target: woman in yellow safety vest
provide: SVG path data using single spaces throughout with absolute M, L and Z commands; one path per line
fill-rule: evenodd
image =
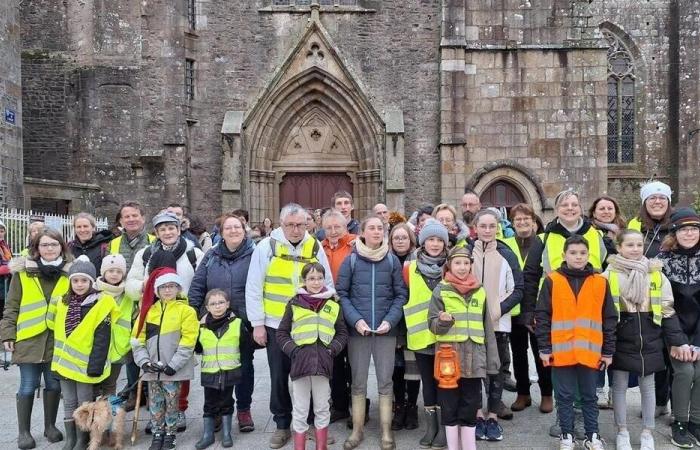
M 49 371 L 53 352 L 53 317 L 48 316 L 49 304 L 52 298 L 60 298 L 68 291 L 69 285 L 67 274 L 72 256 L 60 234 L 52 229 L 43 229 L 32 242 L 28 251 L 28 258 L 20 257 L 12 260 L 11 267 L 13 274 L 5 306 L 3 319 L 0 323 L 0 338 L 3 342 L 5 351 L 12 352 L 12 361 L 20 367 L 20 384 L 16 399 L 19 434 L 18 441 L 18 448 L 23 449 L 35 448 L 36 444 L 30 432 L 34 392 L 39 388 L 42 374 L 44 378 L 45 387 L 43 399 L 45 425 L 44 434 L 49 442 L 58 442 L 63 440 L 63 434 L 54 426 L 60 399 L 60 386 L 57 378 Z
M 49 315 L 55 315 L 54 340 L 54 349 L 51 370 L 59 375 L 64 403 L 64 422 L 66 433 L 66 443 L 63 450 L 82 450 L 87 447 L 90 433 L 76 429 L 73 413 L 79 405 L 95 400 L 94 386 L 104 380 L 110 375 L 111 365 L 109 358 L 111 335 L 111 325 L 119 315 L 115 299 L 111 295 L 97 293 L 93 287 L 96 277 L 96 268 L 86 255 L 80 255 L 72 265 L 69 271 L 70 291 L 60 300 L 53 299 L 49 307 Z
M 437 385 L 433 372 L 435 352 L 434 345 L 436 338 L 427 325 L 428 309 L 433 291 L 442 280 L 443 268 L 447 258 L 447 248 L 449 244 L 449 236 L 446 226 L 434 219 L 429 219 L 421 229 L 418 239 L 420 245 L 415 254 L 415 260 L 404 263 L 404 279 L 409 289 L 409 301 L 403 308 L 406 327 L 406 346 L 414 356 L 423 384 L 423 399 L 426 421 L 426 432 L 419 442 L 421 448 L 443 448 L 447 445 L 444 430 L 442 425 L 440 409 L 437 405 Z M 407 417 L 416 415 L 415 397 L 407 406 L 403 405 L 403 398 L 396 398 L 395 418 L 403 412 Z
M 648 258 L 653 258 L 660 252 L 662 243 L 664 239 L 669 233 L 672 212 L 671 201 L 672 192 L 670 186 L 660 181 L 654 181 L 643 185 L 640 191 L 640 195 L 642 202 L 638 215 L 629 221 L 626 227 L 632 229 L 642 232 L 645 241 L 644 250 L 644 255 Z
M 443 281 L 434 289 L 430 302 L 428 319 L 430 328 L 437 336 L 437 342 L 451 344 L 458 356 L 460 376 L 457 389 L 438 388 L 438 403 L 441 408 L 442 423 L 445 427 L 447 445 L 448 449 L 458 449 L 467 450 L 476 450 L 476 435 L 477 411 L 482 402 L 481 386 L 484 379 L 489 375 L 498 374 L 500 363 L 496 339 L 492 323 L 488 316 L 486 293 L 475 276 L 471 274 L 472 262 L 471 252 L 466 247 L 454 247 L 448 254 Z

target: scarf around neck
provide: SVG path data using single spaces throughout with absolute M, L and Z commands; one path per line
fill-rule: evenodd
M 444 280 L 450 284 L 454 288 L 462 295 L 465 296 L 480 287 L 480 284 L 474 275 L 470 273 L 464 278 L 460 278 L 458 277 L 448 269 L 445 273 Z
M 41 258 L 36 261 L 38 269 L 41 275 L 46 278 L 53 281 L 57 280 L 60 276 L 64 274 L 63 269 L 65 265 L 65 262 L 62 257 L 60 257 L 54 261 L 48 262 Z
M 642 304 L 647 298 L 649 286 L 648 275 L 650 271 L 650 260 L 643 256 L 641 260 L 633 260 L 625 258 L 618 254 L 609 259 L 610 268 L 615 271 L 626 275 L 626 284 L 620 283 L 620 293 L 625 300 L 637 305 Z
M 416 264 L 419 272 L 427 277 L 433 279 L 442 277 L 442 268 L 446 261 L 447 255 L 446 251 L 444 250 L 436 257 L 431 256 L 421 247 L 416 253 Z
M 107 282 L 100 276 L 95 282 L 94 287 L 97 291 L 104 292 L 116 299 L 124 293 L 125 287 L 125 281 L 123 280 L 117 285 L 113 285 Z
M 503 291 L 502 293 L 501 278 L 502 264 L 506 263 L 503 258 L 497 250 L 497 241 L 484 242 L 478 239 L 474 244 L 473 253 L 474 263 L 472 267 L 473 274 L 480 282 L 486 292 L 486 296 L 489 308 L 489 312 L 491 320 L 495 325 L 500 317 L 500 305 L 501 301 L 508 297 L 513 292 Z
M 358 237 L 355 242 L 355 246 L 359 255 L 371 261 L 376 262 L 381 261 L 387 254 L 389 250 L 388 243 L 386 239 L 384 239 L 381 245 L 376 249 L 372 249 L 365 244 L 361 237 Z
M 304 287 L 300 287 L 297 291 L 297 294 L 301 300 L 309 305 L 313 310 L 317 312 L 327 299 L 331 298 L 335 295 L 336 291 L 334 289 L 330 289 L 324 286 L 319 293 L 313 294 L 308 293 Z

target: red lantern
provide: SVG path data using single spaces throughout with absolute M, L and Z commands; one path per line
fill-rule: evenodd
M 461 373 L 458 355 L 451 344 L 440 344 L 439 348 L 435 355 L 434 372 L 434 377 L 438 382 L 438 387 L 445 389 L 455 389 L 458 387 L 458 383 Z

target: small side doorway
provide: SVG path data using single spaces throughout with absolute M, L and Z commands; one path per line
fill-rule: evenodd
M 353 194 L 353 186 L 350 177 L 345 173 L 323 173 L 301 172 L 294 172 L 285 174 L 279 187 L 280 197 L 280 208 L 291 202 L 297 203 L 305 208 L 318 209 L 331 207 L 331 198 L 335 192 L 343 190 Z
M 480 197 L 481 202 L 484 207 L 504 207 L 510 214 L 510 209 L 517 204 L 525 202 L 524 196 L 517 187 L 505 180 L 498 180 L 486 188 Z

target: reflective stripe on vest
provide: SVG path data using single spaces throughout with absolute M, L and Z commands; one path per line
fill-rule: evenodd
M 543 250 L 541 263 L 543 268 L 543 275 L 547 275 L 560 267 L 563 261 L 564 245 L 566 238 L 560 234 L 554 233 L 548 233 L 548 236 L 542 234 L 538 235 L 543 243 L 546 237 L 546 244 Z M 588 261 L 594 268 L 600 270 L 607 255 L 607 251 L 604 244 L 602 233 L 590 226 L 588 231 L 582 236 L 588 243 L 589 258 Z
M 602 318 L 602 308 L 606 293 L 607 281 L 601 276 L 596 274 L 586 278 L 577 296 L 572 290 L 566 277 L 556 271 L 549 274 L 552 284 L 552 311 L 551 334 L 553 365 L 559 367 L 580 364 L 597 370 L 600 359 L 603 341 Z
M 428 315 L 429 306 L 432 295 L 432 292 L 424 281 L 423 276 L 417 271 L 417 261 L 412 261 L 409 265 L 408 269 L 409 279 L 409 298 L 407 303 L 403 307 L 407 331 L 407 345 L 410 350 L 420 350 L 428 347 L 436 342 L 436 336 L 429 330 Z
M 110 343 L 109 358 L 113 363 L 118 361 L 131 351 L 131 345 L 130 341 L 132 330 L 131 320 L 134 308 L 134 301 L 123 294 L 116 300 L 119 313 L 115 323 L 111 323 L 111 332 L 112 338 Z
M 315 238 L 308 238 L 304 243 L 299 256 L 290 255 L 287 245 L 276 242 L 271 238 L 270 243 L 273 252 L 273 256 L 268 266 L 263 287 L 263 308 L 266 315 L 277 320 L 282 320 L 287 302 L 296 294 L 297 289 L 300 285 L 300 273 L 304 265 L 311 262 L 319 262 L 316 256 L 319 246 Z
M 66 336 L 65 329 L 68 306 L 62 301 L 57 302 L 56 325 L 54 332 L 54 349 L 51 370 L 70 380 L 91 384 L 99 383 L 110 375 L 111 367 L 111 360 L 107 358 L 101 375 L 96 377 L 87 376 L 87 372 L 90 354 L 94 343 L 94 335 L 98 325 L 111 315 L 114 319 L 117 314 L 117 306 L 114 298 L 108 295 L 101 294 L 96 303 L 69 336 Z
M 661 292 L 662 277 L 660 271 L 654 271 L 649 276 L 649 281 L 650 285 L 649 290 L 650 303 L 653 317 L 653 321 L 656 325 L 661 326 L 662 317 Z M 620 294 L 619 277 L 617 272 L 611 271 L 610 270 L 608 280 L 612 297 L 619 316 L 620 308 Z
M 303 345 L 314 344 L 319 339 L 325 346 L 329 346 L 335 334 L 335 324 L 339 314 L 340 308 L 339 304 L 332 300 L 327 300 L 322 309 L 317 313 L 309 309 L 301 307 L 296 305 L 292 305 L 292 317 L 291 336 L 294 342 L 299 346 Z
M 509 247 L 516 256 L 519 264 L 520 269 L 523 270 L 525 265 L 525 261 L 521 255 L 519 246 L 515 237 L 505 238 L 500 240 Z M 522 305 L 518 304 L 510 311 L 511 317 L 516 317 L 520 314 Z
M 124 235 L 120 235 L 110 241 L 109 250 L 109 254 L 115 255 L 120 253 L 120 248 L 122 240 Z M 147 234 L 149 245 L 156 241 L 156 237 L 149 233 Z
M 67 293 L 70 285 L 67 277 L 62 275 L 57 281 L 51 294 L 51 301 L 47 303 L 46 297 L 42 289 L 39 277 L 31 277 L 25 271 L 19 272 L 19 274 L 22 291 L 22 297 L 20 301 L 19 313 L 17 319 L 16 343 L 36 336 L 48 329 L 53 329 L 54 317 L 53 307 L 49 312 L 49 303 L 51 302 L 59 302 L 62 297 Z
M 634 217 L 628 222 L 627 227 L 628 229 L 635 230 L 641 232 L 642 230 L 642 223 L 639 217 Z
M 229 325 L 227 330 L 219 339 L 213 331 L 203 327 L 200 330 L 199 341 L 202 346 L 202 358 L 201 363 L 202 373 L 207 373 L 211 374 L 235 369 L 241 367 L 240 346 L 240 337 L 241 319 L 235 318 Z
M 468 304 L 464 298 L 458 293 L 449 289 L 441 289 L 441 297 L 445 305 L 445 311 L 453 316 L 455 321 L 451 329 L 445 334 L 436 336 L 437 342 L 464 342 L 471 339 L 474 343 L 485 344 L 484 317 L 484 313 L 486 301 L 486 296 L 484 288 L 479 288 L 470 298 Z M 446 284 L 443 280 L 442 284 Z

